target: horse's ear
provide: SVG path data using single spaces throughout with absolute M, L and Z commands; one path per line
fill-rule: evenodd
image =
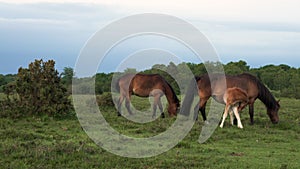
M 280 108 L 280 98 L 277 102 L 277 104 Z

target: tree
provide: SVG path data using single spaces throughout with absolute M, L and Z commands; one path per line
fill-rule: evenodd
M 103 94 L 105 92 L 111 92 L 111 82 L 113 77 L 113 73 L 106 74 L 104 73 L 98 73 L 96 74 L 95 83 L 95 90 L 96 94 Z
M 66 66 L 61 74 L 61 78 L 62 76 L 61 80 L 64 85 L 66 88 L 68 92 L 68 93 L 72 93 L 72 82 L 74 75 L 74 73 L 73 68 L 67 67 Z
M 207 73 L 207 71 L 205 65 L 202 63 L 198 64 L 192 63 L 186 63 L 187 65 L 190 69 L 194 75 L 202 75 L 206 73 Z
M 66 66 L 61 74 L 62 78 L 62 83 L 66 84 L 67 85 L 71 85 L 72 83 L 72 81 L 74 74 L 73 68 L 67 67 Z
M 1 93 L 4 92 L 5 85 L 9 85 L 8 84 L 15 81 L 16 75 L 9 74 L 5 75 L 0 74 L 0 91 Z
M 173 75 L 173 76 L 178 74 L 179 71 L 178 70 L 177 66 L 172 62 L 171 61 L 167 67 L 166 72 L 169 72 L 167 73 L 172 75 Z
M 0 86 L 4 85 L 5 83 L 5 79 L 4 75 L 0 74 Z
M 156 64 L 152 66 L 152 69 L 156 69 L 164 71 L 166 71 L 167 68 L 166 65 L 162 64 Z
M 126 68 L 124 71 L 124 73 L 129 73 L 127 74 L 132 73 L 138 73 L 138 71 L 134 68 Z
M 19 68 L 16 82 L 15 89 L 19 97 L 18 104 L 21 109 L 20 110 L 28 112 L 30 114 L 39 115 L 45 113 L 51 116 L 69 113 L 72 107 L 69 99 L 66 88 L 62 85 L 60 76 L 58 76 L 58 71 L 54 69 L 55 63 L 52 59 L 44 63 L 43 60 L 35 60 L 35 62 L 30 63 L 28 68 Z
M 245 61 L 240 60 L 239 62 L 230 62 L 225 65 L 224 66 L 224 67 L 226 74 L 238 74 L 246 72 L 249 72 L 250 68 Z

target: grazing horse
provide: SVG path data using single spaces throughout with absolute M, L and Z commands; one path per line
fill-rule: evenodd
M 118 115 L 121 116 L 120 110 L 122 103 L 125 98 L 125 105 L 129 113 L 129 114 L 133 114 L 130 108 L 130 101 L 131 95 L 135 95 L 141 97 L 150 97 L 150 96 L 154 97 L 153 110 L 153 117 L 155 117 L 157 106 L 158 106 L 161 112 L 161 116 L 164 117 L 163 108 L 161 101 L 161 98 L 164 94 L 166 97 L 169 105 L 168 108 L 168 112 L 170 116 L 175 116 L 180 105 L 179 99 L 177 97 L 172 87 L 161 75 L 157 74 L 127 74 L 118 79 L 116 88 L 120 91 L 120 96 L 117 104 L 118 110 Z
M 248 73 L 242 73 L 244 74 L 235 75 L 213 74 L 205 74 L 201 76 L 196 76 L 195 79 L 198 84 L 194 84 L 194 81 L 193 79 L 186 94 L 186 96 L 183 102 L 183 106 L 189 108 L 193 99 L 194 94 L 196 94 L 195 87 L 194 85 L 198 87 L 198 94 L 201 99 L 195 107 L 195 112 L 201 111 L 202 116 L 204 121 L 206 121 L 205 107 L 207 102 L 210 97 L 213 97 L 217 102 L 225 104 L 224 99 L 223 101 L 223 96 L 226 90 L 226 85 L 228 89 L 229 88 L 236 87 L 240 88 L 246 92 L 248 96 L 249 113 L 250 117 L 250 123 L 252 124 L 254 123 L 253 119 L 254 111 L 254 103 L 257 98 L 262 101 L 265 105 L 267 109 L 267 113 L 272 123 L 276 124 L 279 120 L 278 111 L 280 107 L 279 102 L 275 100 L 275 99 L 269 90 L 254 76 Z M 240 109 L 244 108 L 247 105 L 243 105 Z
M 235 116 L 237 120 L 238 124 L 237 123 L 238 128 L 243 128 L 240 118 L 239 113 L 239 111 L 247 105 L 249 100 L 248 101 L 248 96 L 246 92 L 243 90 L 239 88 L 235 87 L 231 88 L 227 88 L 227 89 L 223 97 L 223 99 L 226 105 L 225 108 L 222 121 L 220 125 L 221 128 L 223 128 L 224 123 L 229 111 L 230 116 L 230 120 L 232 125 L 233 125 L 233 113 L 234 113 Z M 232 114 L 232 110 L 233 112 Z

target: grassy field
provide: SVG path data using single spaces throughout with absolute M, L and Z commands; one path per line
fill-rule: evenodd
M 15 119 L 4 118 L 0 119 L 0 168 L 257 168 L 279 168 L 283 169 L 288 168 L 300 168 L 300 100 L 290 99 L 281 99 L 280 120 L 280 124 L 274 125 L 270 122 L 263 104 L 257 101 L 255 105 L 255 125 L 249 125 L 249 118 L 248 111 L 243 111 L 241 117 L 245 129 L 239 129 L 235 126 L 230 126 L 228 118 L 223 129 L 218 128 L 209 140 L 203 144 L 198 143 L 199 136 L 203 123 L 201 118 L 194 126 L 188 135 L 176 146 L 170 150 L 160 155 L 149 158 L 136 159 L 120 157 L 108 152 L 95 144 L 86 134 L 82 129 L 77 119 L 56 120 L 48 117 L 31 117 L 20 119 Z M 146 137 L 160 133 L 170 126 L 175 119 L 168 117 L 164 119 L 159 118 L 153 122 L 145 124 L 136 124 L 116 115 L 116 110 L 112 107 L 102 108 L 102 112 L 108 122 L 117 130 L 125 134 L 140 137 Z M 143 107 L 145 101 L 141 101 L 137 105 Z

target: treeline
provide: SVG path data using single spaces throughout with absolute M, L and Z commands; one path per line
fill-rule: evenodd
M 194 75 L 201 75 L 207 73 L 207 69 L 215 70 L 223 67 L 226 74 L 233 74 L 231 75 L 247 72 L 252 74 L 259 78 L 272 92 L 276 97 L 286 97 L 300 99 L 300 68 L 295 68 L 284 64 L 278 65 L 268 65 L 258 68 L 252 68 L 244 61 L 239 61 L 237 62 L 230 62 L 226 64 L 216 63 L 211 62 L 203 63 L 195 64 L 197 63 L 181 63 L 177 65 L 171 62 L 167 65 L 159 64 L 153 65 L 152 68 L 141 72 L 142 73 L 157 73 L 162 75 L 174 88 L 177 94 L 181 93 L 180 92 L 177 83 L 174 79 L 185 82 L 190 81 L 186 75 L 188 73 L 183 71 L 186 64 Z M 93 90 L 95 90 L 96 94 L 100 94 L 111 91 L 111 82 L 114 76 L 120 76 L 127 73 L 137 73 L 138 71 L 132 68 L 127 68 L 124 72 L 106 73 L 98 73 L 92 78 L 95 78 L 95 89 L 89 88 L 85 83 L 85 79 L 77 79 L 78 81 L 75 80 L 75 85 L 84 93 L 93 93 Z M 170 74 L 176 77 L 170 76 Z M 90 81 L 87 78 L 86 81 Z
M 197 64 L 195 63 L 185 63 L 175 64 L 171 62 L 167 65 L 159 64 L 153 65 L 152 68 L 141 72 L 142 73 L 157 73 L 162 75 L 174 88 L 177 94 L 180 92 L 177 83 L 174 78 L 178 80 L 183 82 L 190 81 L 186 75 L 188 73 L 183 71 L 187 65 L 191 71 L 195 75 L 201 75 L 207 73 L 207 69 L 212 69 L 216 70 L 223 66 L 224 70 L 226 74 L 237 74 L 241 73 L 246 72 L 250 73 L 256 76 L 269 88 L 276 97 L 287 97 L 300 99 L 300 68 L 295 68 L 284 64 L 278 65 L 268 65 L 258 68 L 252 68 L 244 61 L 239 61 L 237 62 L 230 62 L 226 64 L 222 64 L 218 62 L 208 62 L 204 64 L 202 63 Z M 73 87 L 80 89 L 76 90 L 85 94 L 90 93 L 102 94 L 106 92 L 111 92 L 111 85 L 113 77 L 117 77 L 127 73 L 137 73 L 138 71 L 133 68 L 129 68 L 122 72 L 102 73 L 98 73 L 93 77 L 91 77 L 95 79 L 95 88 L 91 88 L 88 82 L 90 82 L 90 78 L 74 78 Z M 63 72 L 60 74 L 61 78 L 61 83 L 66 86 L 69 92 L 71 92 L 72 79 L 73 75 L 73 68 L 65 68 Z M 0 92 L 3 92 L 3 88 L 8 84 L 16 80 L 16 75 L 8 74 L 10 75 L 0 75 Z M 173 78 L 170 74 L 177 77 Z

